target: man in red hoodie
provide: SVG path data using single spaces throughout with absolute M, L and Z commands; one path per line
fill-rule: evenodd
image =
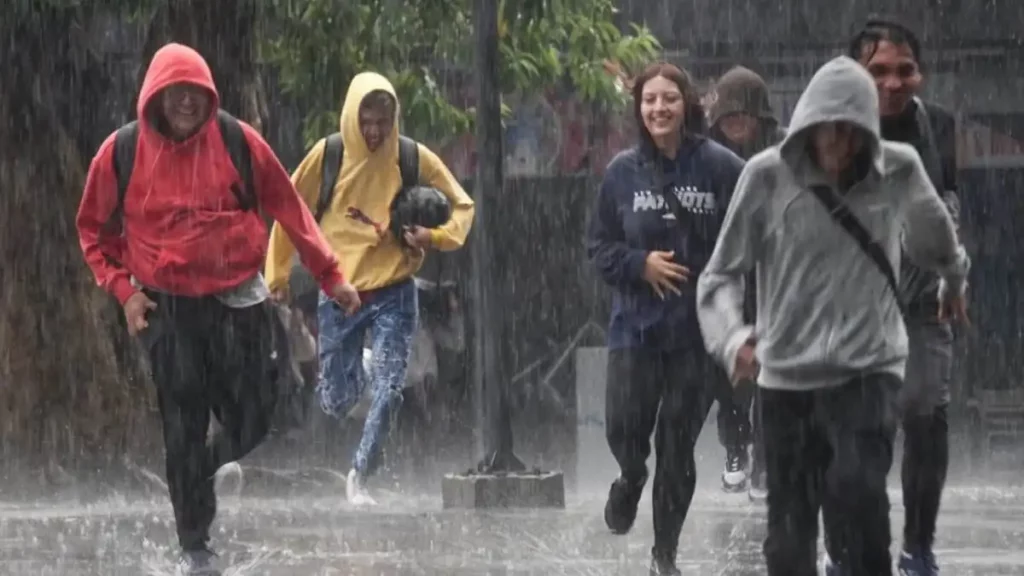
M 260 210 L 280 223 L 294 242 L 304 265 L 341 307 L 352 313 L 359 305 L 358 294 L 339 272 L 338 262 L 270 147 L 251 126 L 239 123 L 250 154 L 252 191 L 257 209 L 246 209 L 238 193 L 246 180 L 235 167 L 217 119 L 219 99 L 209 68 L 197 51 L 172 43 L 156 52 L 141 87 L 138 109 L 138 136 L 133 165 L 120 167 L 133 174 L 121 201 L 115 167 L 115 134 L 107 138 L 92 161 L 77 219 L 81 248 L 99 284 L 122 303 L 130 334 L 138 336 L 147 350 L 163 422 L 168 484 L 182 549 L 181 574 L 217 574 L 207 540 L 216 509 L 213 477 L 218 468 L 241 458 L 261 443 L 268 430 L 277 395 L 277 371 L 269 294 L 262 277 L 268 233 Z M 222 427 L 208 439 L 211 411 Z

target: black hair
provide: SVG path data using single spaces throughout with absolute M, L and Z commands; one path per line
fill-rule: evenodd
M 383 110 L 390 114 L 396 113 L 396 99 L 389 93 L 383 90 L 373 90 L 366 95 L 360 103 L 360 110 L 375 109 Z
M 872 58 L 880 42 L 887 41 L 898 46 L 908 46 L 919 69 L 922 65 L 921 60 L 921 44 L 916 34 L 906 25 L 894 18 L 888 18 L 877 15 L 871 15 L 867 20 L 864 26 L 851 40 L 848 47 L 848 56 L 856 60 L 860 61 L 866 47 L 870 49 L 868 59 Z

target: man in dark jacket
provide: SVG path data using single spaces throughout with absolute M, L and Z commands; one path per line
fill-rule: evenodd
M 900 576 L 936 576 L 939 570 L 932 549 L 937 519 L 949 459 L 947 412 L 952 374 L 953 336 L 951 326 L 939 313 L 940 277 L 904 259 L 900 273 L 901 297 L 906 306 L 905 321 L 908 335 L 909 355 L 900 399 L 905 442 L 901 474 L 905 514 L 903 550 L 899 562 Z M 919 41 L 911 30 L 894 20 L 872 18 L 850 42 L 849 54 L 863 65 L 875 80 L 879 96 L 881 132 L 883 139 L 911 144 L 918 153 L 933 185 L 943 198 L 955 222 L 959 220 L 959 203 L 957 198 L 955 121 L 952 115 L 933 104 L 923 102 L 915 95 L 922 82 Z M 843 574 L 842 567 L 832 567 L 826 557 L 829 574 Z M 826 508 L 825 517 L 827 534 L 831 516 Z M 829 553 L 838 552 L 829 544 Z
M 760 75 L 742 66 L 736 66 L 725 73 L 707 94 L 708 116 L 711 137 L 730 149 L 745 160 L 785 138 L 785 130 L 780 127 L 770 101 L 768 86 Z M 753 444 L 753 460 L 750 471 L 749 495 L 752 500 L 759 501 L 765 498 L 764 458 L 759 435 L 760 421 L 757 404 L 753 402 L 757 387 L 746 381 L 735 390 L 725 385 L 717 387 L 719 407 L 717 422 L 720 441 L 727 453 L 725 469 L 722 476 L 724 490 L 731 492 L 742 491 L 747 485 L 748 446 Z M 745 312 L 751 322 L 754 316 L 752 277 Z

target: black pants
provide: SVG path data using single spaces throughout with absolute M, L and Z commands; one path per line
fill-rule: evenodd
M 214 298 L 189 298 L 150 293 L 158 308 L 149 314 L 149 326 L 140 336 L 148 352 L 162 418 L 166 455 L 166 473 L 180 544 L 186 550 L 204 549 L 209 539 L 209 528 L 216 514 L 213 475 L 221 465 L 240 459 L 260 444 L 269 430 L 277 396 L 277 369 L 274 360 L 274 335 L 269 302 L 245 308 L 229 308 Z M 208 439 L 211 411 L 222 426 L 219 433 Z
M 901 474 L 905 514 L 904 547 L 915 554 L 931 550 L 948 467 L 949 455 L 947 408 L 949 401 L 953 367 L 953 335 L 949 326 L 931 319 L 907 318 L 909 351 L 905 382 L 900 394 L 904 440 L 904 451 Z
M 715 387 L 715 395 L 719 405 L 717 420 L 718 437 L 721 445 L 731 452 L 744 449 L 750 444 L 752 435 L 750 412 L 752 396 L 752 387 L 748 383 L 744 383 L 734 389 L 729 383 L 723 383 Z
M 655 433 L 656 467 L 653 488 L 653 504 L 656 553 L 675 556 L 680 533 L 693 497 L 696 481 L 694 447 L 708 413 L 713 396 L 712 385 L 722 377 L 715 372 L 717 368 L 702 350 L 663 352 L 645 349 L 609 350 L 608 378 L 606 393 L 606 435 L 612 453 L 620 467 L 622 476 L 637 482 L 647 477 L 646 461 L 650 454 L 650 435 Z
M 897 395 L 900 385 L 899 377 L 882 373 L 861 376 L 837 388 L 803 392 L 761 389 L 761 398 L 768 487 L 768 532 L 764 549 L 769 576 L 816 576 L 818 515 L 821 508 L 826 509 L 829 552 L 834 561 L 841 563 L 849 576 L 891 576 L 889 500 L 886 490 L 886 476 L 892 464 L 894 435 L 897 422 Z

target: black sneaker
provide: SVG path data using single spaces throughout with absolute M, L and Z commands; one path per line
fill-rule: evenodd
M 727 454 L 726 465 L 722 475 L 723 489 L 727 492 L 741 492 L 746 489 L 747 481 L 747 473 L 746 471 L 749 459 L 746 449 L 739 450 L 729 450 Z
M 621 476 L 612 483 L 606 504 L 604 514 L 606 524 L 613 533 L 621 535 L 629 532 L 636 518 L 638 505 L 646 480 L 646 476 L 638 481 L 631 481 Z
M 201 549 L 197 550 L 186 550 L 182 551 L 177 570 L 177 576 L 222 576 L 222 572 L 216 567 L 216 554 L 208 549 Z
M 652 559 L 649 574 L 651 576 L 681 576 L 681 571 L 676 567 L 675 560 L 675 553 L 661 553 L 652 549 Z

